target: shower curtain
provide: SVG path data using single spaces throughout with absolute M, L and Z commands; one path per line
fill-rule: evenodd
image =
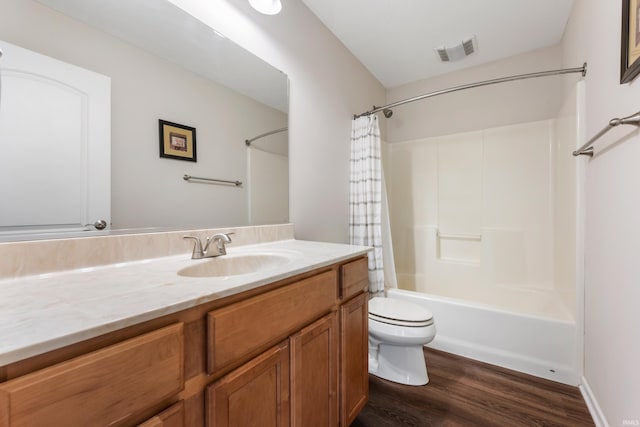
M 382 173 L 380 132 L 377 116 L 371 115 L 354 119 L 352 123 L 351 148 L 350 201 L 350 243 L 356 245 L 373 246 L 373 251 L 369 253 L 369 290 L 374 296 L 383 294 L 385 288 L 385 276 L 389 277 L 386 283 L 387 287 L 397 287 L 396 283 L 387 203 Z M 388 270 L 385 275 L 385 265 Z

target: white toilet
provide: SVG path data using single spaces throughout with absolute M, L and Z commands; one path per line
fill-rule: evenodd
M 436 334 L 436 330 L 432 313 L 424 308 L 406 301 L 390 298 L 375 297 L 369 300 L 368 322 L 369 330 L 369 373 L 384 379 L 407 385 L 426 385 L 429 381 L 423 351 L 423 346 L 432 341 Z

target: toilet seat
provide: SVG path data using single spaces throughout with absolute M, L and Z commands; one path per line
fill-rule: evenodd
M 431 312 L 417 305 L 401 300 L 390 298 L 375 297 L 369 300 L 369 318 L 376 321 L 393 325 L 412 327 L 423 327 L 433 325 L 433 316 Z

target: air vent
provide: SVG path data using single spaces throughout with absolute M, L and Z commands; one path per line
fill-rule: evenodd
M 443 47 L 439 48 L 437 48 L 436 51 L 438 54 L 442 62 L 447 62 L 449 61 L 449 57 L 445 48 Z
M 473 53 L 477 50 L 477 43 L 475 35 L 464 39 L 460 43 L 450 46 L 442 46 L 435 49 L 441 62 L 447 62 L 456 61 L 466 57 Z
M 473 43 L 473 39 L 471 38 L 470 38 L 463 41 L 463 47 L 465 55 L 466 56 L 467 56 L 473 53 L 475 50 Z

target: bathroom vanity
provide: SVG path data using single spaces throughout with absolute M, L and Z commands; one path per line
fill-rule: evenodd
M 39 296 L 52 304 L 64 304 L 65 298 L 75 295 L 88 317 L 71 326 L 74 316 L 55 315 L 58 306 L 46 308 L 47 301 L 28 325 L 18 318 L 14 327 L 30 337 L 14 338 L 21 344 L 11 347 L 10 325 L 0 325 L 0 413 L 0 427 L 124 425 L 161 426 L 312 426 L 348 426 L 366 403 L 368 391 L 367 354 L 367 248 L 291 240 L 229 249 L 229 256 L 244 256 L 248 253 L 288 254 L 290 262 L 253 273 L 223 276 L 203 272 L 197 277 L 175 274 L 197 263 L 206 263 L 212 260 L 190 260 L 188 254 L 113 266 L 0 281 L 0 297 L 7 298 L 17 289 L 31 290 L 48 284 L 53 287 Z M 124 291 L 139 286 L 145 290 Z

